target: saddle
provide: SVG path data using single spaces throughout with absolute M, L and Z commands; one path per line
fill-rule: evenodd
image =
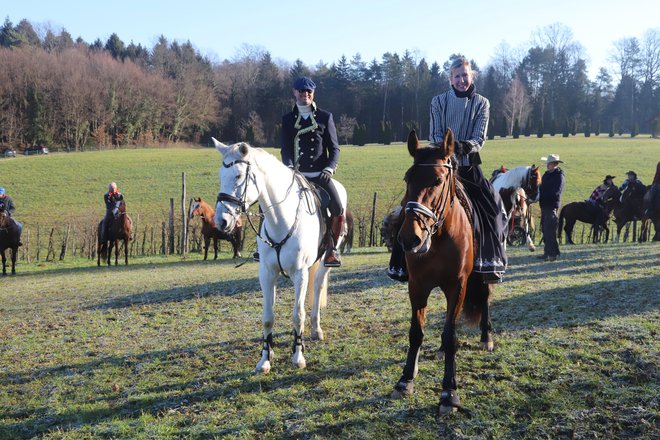
M 331 216 L 329 211 L 329 207 L 331 199 L 326 190 L 310 181 L 301 173 L 295 171 L 294 175 L 300 185 L 309 197 L 307 199 L 309 212 L 316 212 L 319 219 L 320 230 L 318 247 L 319 249 L 317 259 L 321 258 L 326 249 L 325 245 L 326 241 L 324 238 L 330 230 L 330 224 Z

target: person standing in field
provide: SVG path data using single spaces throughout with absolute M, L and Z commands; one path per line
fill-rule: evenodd
M 500 283 L 507 266 L 507 259 L 505 245 L 507 230 L 506 213 L 500 197 L 482 174 L 480 152 L 485 142 L 489 116 L 490 102 L 484 97 L 476 93 L 471 63 L 464 57 L 458 57 L 451 65 L 449 74 L 451 89 L 433 98 L 430 111 L 430 142 L 441 144 L 448 129 L 452 130 L 455 138 L 454 153 L 458 166 L 458 175 L 473 205 L 474 213 L 473 217 L 475 238 L 478 244 L 475 250 L 474 272 L 481 273 L 485 283 Z M 404 256 L 400 246 L 395 242 L 388 271 L 390 278 L 402 281 L 408 280 Z
M 299 77 L 293 83 L 293 95 L 296 101 L 292 111 L 282 116 L 281 156 L 284 164 L 302 173 L 307 179 L 323 188 L 331 198 L 329 208 L 331 217 L 326 236 L 326 256 L 323 263 L 327 267 L 337 267 L 341 265 L 339 253 L 336 246 L 344 223 L 345 217 L 343 208 L 332 179 L 337 169 L 340 151 L 335 124 L 332 113 L 319 108 L 314 100 L 316 85 L 309 77 Z
M 564 162 L 560 160 L 559 155 L 553 154 L 547 156 L 540 159 L 547 162 L 547 170 L 542 177 L 542 181 L 539 190 L 539 203 L 541 210 L 541 215 L 542 233 L 544 244 L 544 253 L 536 258 L 546 261 L 554 261 L 559 257 L 560 253 L 557 237 L 558 227 L 558 211 L 561 204 L 561 198 L 565 181 L 565 176 L 563 171 L 558 165 Z

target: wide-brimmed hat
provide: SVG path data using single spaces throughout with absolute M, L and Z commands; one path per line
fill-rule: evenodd
M 627 171 L 626 175 L 630 175 L 631 174 L 637 176 L 636 172 L 635 172 L 631 170 L 630 170 L 628 171 Z
M 617 178 L 615 177 L 617 176 L 607 175 L 606 176 L 604 179 L 604 181 L 611 179 Z
M 555 154 L 550 154 L 546 157 L 541 157 L 541 160 L 544 161 L 551 163 L 553 162 L 562 163 L 563 163 L 562 159 L 561 161 L 559 155 Z

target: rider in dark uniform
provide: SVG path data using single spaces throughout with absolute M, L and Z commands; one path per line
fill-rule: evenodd
M 15 219 L 13 218 L 14 212 L 15 214 L 16 209 L 15 205 L 12 199 L 7 195 L 4 187 L 0 187 L 0 208 L 6 211 L 18 227 L 19 233 L 19 238 L 22 233 L 23 225 Z M 23 244 L 19 242 L 19 246 Z
M 106 212 L 102 223 L 101 232 L 102 234 L 101 241 L 106 241 L 108 236 L 108 232 L 115 217 L 117 202 L 123 200 L 123 195 L 118 190 L 115 182 L 111 182 L 108 186 L 108 192 L 104 194 L 104 200 L 106 208 Z
M 300 77 L 293 82 L 293 92 L 296 102 L 291 112 L 284 115 L 282 119 L 282 131 L 281 148 L 282 162 L 286 165 L 299 171 L 309 180 L 326 190 L 331 199 L 329 208 L 331 215 L 330 229 L 331 234 L 326 234 L 327 251 L 324 265 L 328 267 L 340 266 L 341 262 L 336 246 L 345 218 L 344 212 L 332 179 L 337 167 L 340 152 L 337 135 L 332 113 L 318 108 L 314 100 L 315 84 L 310 78 Z

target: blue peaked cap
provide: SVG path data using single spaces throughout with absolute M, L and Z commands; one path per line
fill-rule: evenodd
M 297 90 L 314 90 L 316 87 L 316 85 L 310 78 L 306 77 L 298 77 L 293 83 L 293 88 Z

